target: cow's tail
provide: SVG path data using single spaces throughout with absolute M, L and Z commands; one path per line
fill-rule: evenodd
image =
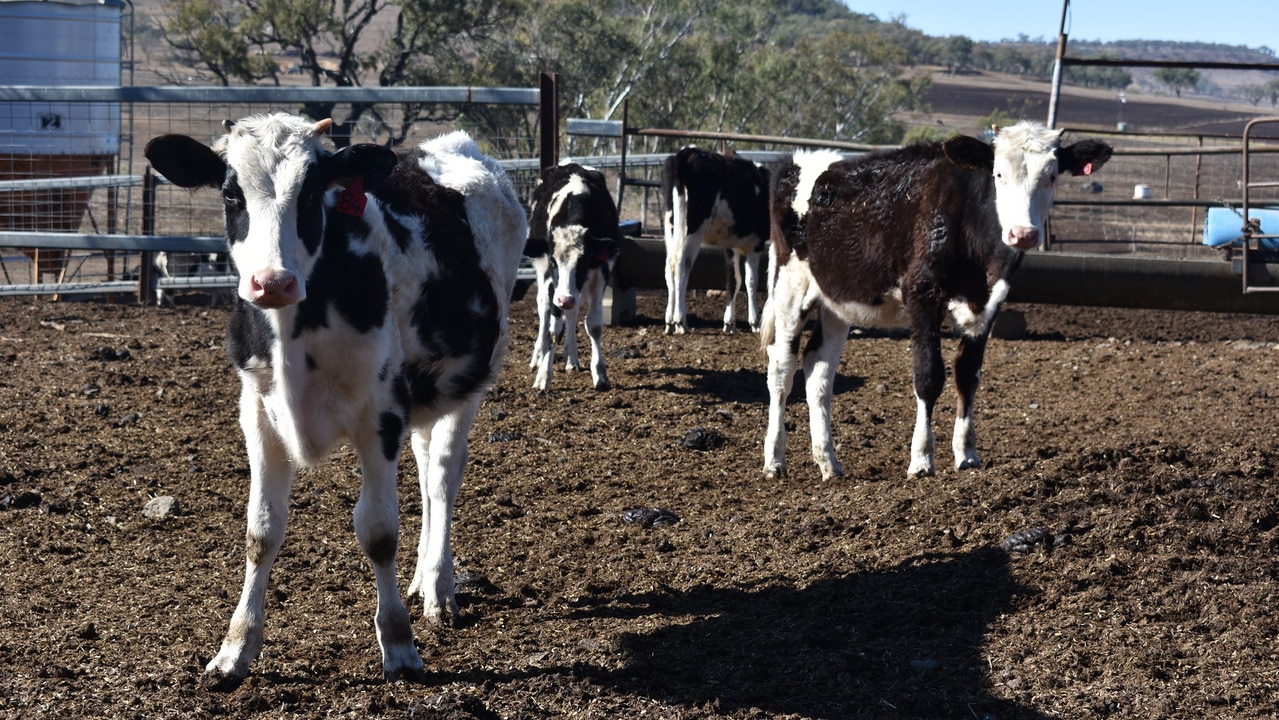
M 688 232 L 687 222 L 688 214 L 688 197 L 686 187 L 681 183 L 677 183 L 672 186 L 668 200 L 670 209 L 668 225 L 666 229 L 666 241 L 669 247 L 673 242 L 677 246 L 682 246 Z
M 768 264 L 766 282 L 767 298 L 761 310 L 759 335 L 761 344 L 761 351 L 766 354 L 768 348 L 773 342 L 775 338 L 774 305 L 774 293 L 777 276 L 777 253 L 774 246 L 770 241 L 768 255 Z

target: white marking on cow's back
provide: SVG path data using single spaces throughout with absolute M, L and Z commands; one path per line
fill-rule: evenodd
M 819 150 L 813 151 L 799 150 L 794 155 L 794 161 L 800 171 L 792 206 L 798 216 L 802 218 L 807 214 L 811 195 L 818 177 L 836 162 L 842 160 L 842 156 L 836 152 L 828 150 Z
M 480 258 L 481 266 L 490 277 L 496 279 L 495 288 L 513 286 L 522 247 L 502 245 L 501 239 L 516 236 L 527 237 L 527 218 L 507 174 L 498 161 L 483 154 L 466 131 L 457 130 L 423 142 L 419 147 L 423 154 L 419 159 L 419 167 L 438 183 L 463 194 L 467 218 Z M 504 299 L 500 315 L 504 335 L 506 331 L 506 308 L 508 304 Z

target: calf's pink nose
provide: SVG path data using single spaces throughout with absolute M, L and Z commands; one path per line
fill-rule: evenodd
M 1024 250 L 1036 247 L 1039 243 L 1039 232 L 1035 227 L 1018 226 L 1011 229 L 1006 243 L 1015 248 Z
M 556 305 L 561 308 L 566 310 L 575 308 L 576 300 L 571 296 L 557 296 L 555 300 Z
M 282 307 L 297 302 L 301 299 L 301 288 L 295 273 L 284 271 L 277 272 L 268 270 L 254 273 L 250 280 L 250 300 L 261 307 L 274 308 Z

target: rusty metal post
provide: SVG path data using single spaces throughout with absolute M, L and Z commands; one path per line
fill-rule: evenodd
M 540 88 L 539 106 L 540 112 L 539 125 L 540 167 L 542 171 L 559 164 L 559 89 L 557 73 L 541 73 L 539 83 Z
M 1057 109 L 1062 81 L 1064 56 L 1067 44 L 1066 22 L 1069 5 L 1069 0 L 1063 0 L 1063 7 L 1058 42 L 1052 76 L 1048 114 L 1046 122 L 1047 127 L 1051 129 L 1056 127 Z
M 1196 154 L 1195 178 L 1192 199 L 1198 200 L 1200 195 L 1202 168 L 1202 154 Z M 1196 242 L 1197 234 L 1196 230 L 1198 223 L 1198 208 L 1194 206 L 1191 207 L 1190 242 L 1192 245 Z M 1200 134 L 1197 138 L 1198 147 L 1202 149 L 1204 145 L 1204 138 Z
M 629 98 L 623 100 L 622 113 L 622 126 L 620 140 L 620 152 L 619 175 L 617 197 L 617 207 L 620 215 L 622 210 L 624 190 L 627 183 L 626 164 L 628 140 L 628 132 Z
M 156 205 L 156 178 L 149 166 L 143 174 L 141 231 L 143 235 L 151 236 L 155 235 Z M 153 280 L 154 254 L 151 250 L 141 252 L 138 278 L 137 299 L 138 304 L 147 304 L 151 295 L 150 290 Z

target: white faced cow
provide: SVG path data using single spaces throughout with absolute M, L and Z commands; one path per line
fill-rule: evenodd
M 1060 147 L 1059 133 L 1036 124 L 1022 123 L 997 132 L 993 147 L 967 136 L 846 160 L 831 152 L 799 152 L 779 170 L 772 198 L 773 226 L 771 256 L 776 272 L 766 308 L 762 338 L 768 357 L 769 418 L 764 450 L 764 472 L 772 477 L 786 472 L 784 413 L 799 355 L 799 335 L 806 316 L 816 311 L 816 327 L 803 355 L 813 457 L 825 479 L 843 474 L 833 450 L 830 415 L 833 381 L 851 324 L 909 326 L 917 413 L 907 476 L 931 475 L 935 471 L 932 411 L 946 378 L 940 348 L 942 318 L 949 312 L 960 335 L 954 371 L 958 397 L 953 446 L 956 469 L 979 467 L 973 420 L 973 405 L 989 328 L 1009 290 L 1008 280 L 1026 250 L 1038 244 L 1060 172 L 1087 175 L 1111 156 L 1111 147 L 1091 140 Z
M 580 300 L 587 305 L 585 327 L 592 346 L 591 372 L 595 390 L 610 389 L 602 343 L 604 293 L 619 251 L 620 235 L 617 210 L 602 172 L 569 163 L 545 169 L 533 194 L 532 213 L 525 253 L 531 260 L 537 273 L 538 291 L 539 330 L 530 364 L 535 371 L 533 387 L 545 393 L 551 388 L 556 338 L 563 331 L 566 370 L 581 370 L 575 331 Z
M 416 571 L 409 592 L 423 597 L 426 619 L 439 623 L 456 614 L 450 540 L 451 513 L 468 455 L 467 438 L 483 394 L 498 374 L 507 346 L 507 310 L 526 233 L 526 217 L 503 170 L 460 131 L 427 141 L 402 160 L 384 146 L 356 144 L 331 153 L 321 148 L 321 138 L 332 123 L 276 114 L 237 121 L 212 148 L 185 136 L 167 134 L 148 143 L 145 154 L 157 171 L 180 187 L 214 187 L 222 193 L 230 254 L 239 276 L 238 297 L 230 320 L 228 352 L 241 377 L 240 416 L 251 468 L 245 583 L 221 648 L 205 670 L 215 682 L 242 679 L 262 646 L 264 603 L 269 571 L 283 540 L 294 468 L 321 463 L 340 442 L 349 442 L 359 454 L 363 483 L 353 514 L 358 542 L 374 568 L 377 592 L 375 623 L 386 678 L 420 678 L 423 668 L 395 576 L 399 524 L 396 487 L 397 463 L 408 434 L 419 470 L 423 515 Z
M 662 173 L 662 197 L 666 207 L 664 222 L 666 253 L 665 277 L 668 291 L 665 324 L 666 334 L 683 334 L 688 332 L 686 301 L 690 274 L 701 245 L 724 249 L 726 261 L 727 306 L 723 317 L 723 331 L 732 333 L 735 328 L 734 310 L 738 289 L 745 284 L 749 323 L 752 331 L 759 330 L 758 302 L 759 268 L 769 234 L 768 198 L 769 184 L 768 171 L 743 158 L 709 152 L 688 146 L 666 159 Z

